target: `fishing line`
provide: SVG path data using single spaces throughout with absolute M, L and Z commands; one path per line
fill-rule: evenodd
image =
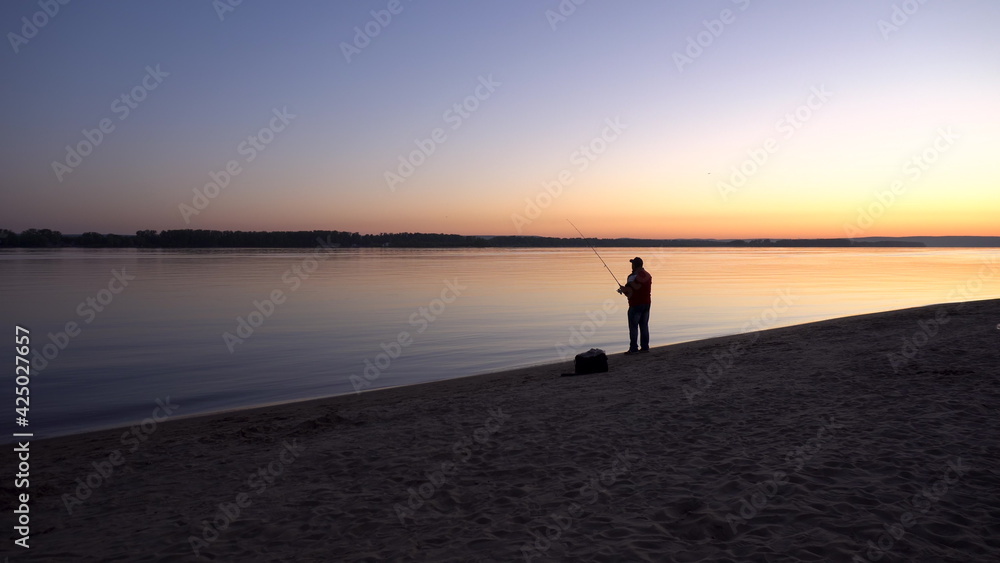
M 593 246 L 588 244 L 588 245 L 593 251 L 601 261 L 609 272 L 613 277 L 620 288 L 622 285 L 603 259 Z M 586 242 L 587 237 L 585 237 L 581 231 L 568 219 L 567 220 L 574 228 Z

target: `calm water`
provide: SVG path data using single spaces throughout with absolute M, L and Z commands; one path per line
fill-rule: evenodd
M 312 262 L 313 250 L 217 250 L 155 251 L 75 250 L 0 251 L 0 287 L 3 291 L 2 319 L 12 333 L 16 323 L 30 328 L 34 352 L 47 352 L 51 359 L 36 358 L 31 386 L 30 431 L 46 436 L 138 421 L 150 415 L 159 397 L 181 406 L 178 415 L 353 392 L 369 361 L 385 369 L 368 368 L 372 388 L 409 384 L 555 361 L 595 346 L 616 353 L 627 348 L 626 305 L 611 277 L 589 249 L 454 250 L 341 249 L 322 251 L 321 259 Z M 605 249 L 601 253 L 621 280 L 627 275 L 630 257 L 641 255 L 654 279 L 651 327 L 653 346 L 741 332 L 751 323 L 768 328 L 848 315 L 944 302 L 1000 297 L 1000 278 L 979 282 L 984 261 L 1000 262 L 999 249 L 664 249 Z M 80 325 L 78 336 L 60 336 L 68 321 Z M 238 316 L 258 326 L 251 333 L 238 331 Z M 124 289 L 113 271 L 134 277 Z M 244 340 L 230 346 L 222 336 L 228 332 Z M 263 303 L 276 291 L 281 291 L 280 304 Z

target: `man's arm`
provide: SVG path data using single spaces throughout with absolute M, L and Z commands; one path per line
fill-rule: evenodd
M 623 293 L 631 298 L 632 293 L 643 289 L 643 286 L 651 282 L 651 277 L 640 275 L 630 275 L 629 280 L 624 286 L 620 286 L 619 293 Z
M 638 277 L 632 274 L 627 282 L 624 286 L 619 285 L 618 293 L 626 295 L 627 297 L 631 297 L 632 293 L 637 290 L 641 289 L 641 283 L 637 282 Z

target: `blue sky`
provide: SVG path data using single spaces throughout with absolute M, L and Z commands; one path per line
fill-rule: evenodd
M 212 2 L 69 2 L 50 17 L 39 16 L 45 1 L 10 1 L 0 6 L 0 27 L 8 39 L 0 59 L 6 81 L 0 100 L 4 113 L 0 227 L 129 233 L 145 228 L 323 229 L 553 235 L 562 236 L 567 216 L 597 236 L 838 236 L 898 177 L 909 158 L 932 147 L 941 128 L 952 127 L 959 139 L 866 230 L 867 235 L 993 234 L 999 203 L 995 154 L 1000 147 L 1000 41 L 995 31 L 1000 5 L 986 0 L 906 2 L 855 0 L 824 2 L 738 0 L 671 2 L 460 2 L 456 1 L 272 2 L 245 0 L 220 17 Z M 719 185 L 772 137 L 781 145 L 735 193 Z M 393 190 L 385 177 L 438 128 L 446 135 Z M 68 173 L 52 169 L 103 120 L 115 127 Z M 833 94 L 787 139 L 775 124 L 808 102 L 817 87 Z M 296 116 L 248 163 L 242 143 L 271 125 L 275 109 Z M 182 211 L 231 160 L 240 172 L 196 214 Z M 627 126 L 583 169 L 572 155 L 601 135 L 609 118 Z M 158 69 L 162 80 L 123 118 L 114 101 L 141 85 L 148 68 Z M 474 97 L 482 80 L 496 85 L 455 128 L 446 111 Z M 365 26 L 379 32 L 346 61 L 342 49 Z M 679 71 L 676 59 L 700 33 L 705 46 Z M 564 171 L 573 179 L 552 199 L 539 194 Z M 23 43 L 24 17 L 46 22 Z M 568 15 L 552 24 L 561 6 Z

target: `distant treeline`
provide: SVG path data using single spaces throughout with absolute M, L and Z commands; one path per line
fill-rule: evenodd
M 759 239 L 741 240 L 665 239 L 591 239 L 520 236 L 501 236 L 491 237 L 420 233 L 400 233 L 362 234 L 342 231 L 227 231 L 191 229 L 157 231 L 153 230 L 137 231 L 135 235 L 102 234 L 94 232 L 86 232 L 80 235 L 67 235 L 47 229 L 29 229 L 18 233 L 0 228 L 0 247 L 163 248 L 301 248 L 317 246 L 320 237 L 327 245 L 346 248 L 361 247 L 437 248 L 534 247 L 585 247 L 589 245 L 604 247 L 924 247 L 924 243 L 903 241 L 857 242 L 847 239 Z

